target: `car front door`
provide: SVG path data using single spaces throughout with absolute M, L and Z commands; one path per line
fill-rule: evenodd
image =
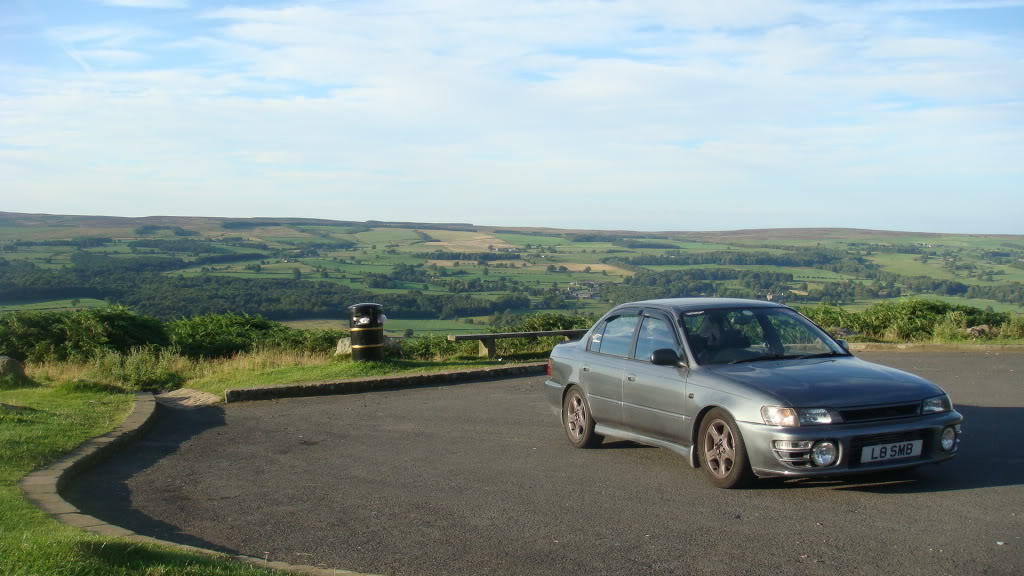
M 619 314 L 606 318 L 593 333 L 587 345 L 588 352 L 581 370 L 581 382 L 587 395 L 593 417 L 597 423 L 615 426 L 621 425 L 622 417 L 621 407 L 622 399 L 622 387 L 625 365 L 632 348 L 636 328 L 639 323 L 639 310 L 625 310 Z
M 682 356 L 683 352 L 676 331 L 668 317 L 660 312 L 645 312 L 640 323 L 634 354 L 627 364 L 622 385 L 622 408 L 624 427 L 642 435 L 682 444 L 690 444 L 691 416 L 686 414 L 686 368 L 677 366 L 661 366 L 650 363 L 651 354 L 658 349 L 671 348 Z

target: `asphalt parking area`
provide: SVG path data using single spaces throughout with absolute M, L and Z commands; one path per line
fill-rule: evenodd
M 500 574 L 922 574 L 1024 574 L 1024 375 L 1024 354 L 944 353 L 863 353 L 863 358 L 915 372 L 945 387 L 967 420 L 961 455 L 951 463 L 903 474 L 820 481 L 766 481 L 742 492 L 713 489 L 684 459 L 666 450 L 609 440 L 597 450 L 573 450 L 564 437 L 557 417 L 544 402 L 541 377 L 488 381 L 452 386 L 366 394 L 245 403 L 187 411 L 161 408 L 157 424 L 144 439 L 75 482 L 66 496 L 85 512 L 150 536 L 276 560 L 390 575 Z

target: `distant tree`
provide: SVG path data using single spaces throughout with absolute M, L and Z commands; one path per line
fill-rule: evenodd
M 301 280 L 302 278 L 302 273 L 300 269 L 298 268 L 293 268 L 292 271 L 292 275 L 293 279 L 297 280 Z

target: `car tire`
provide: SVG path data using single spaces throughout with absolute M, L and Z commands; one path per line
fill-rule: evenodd
M 715 486 L 727 489 L 740 488 L 750 483 L 755 478 L 751 469 L 742 437 L 734 420 L 726 411 L 716 408 L 708 412 L 701 422 L 698 438 L 697 449 L 701 467 L 707 479 Z
M 600 444 L 602 437 L 594 432 L 595 422 L 592 416 L 589 405 L 582 390 L 576 386 L 572 386 L 564 397 L 562 413 L 563 427 L 570 442 L 575 448 L 591 448 Z

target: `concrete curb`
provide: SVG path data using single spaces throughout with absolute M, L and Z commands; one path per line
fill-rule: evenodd
M 263 559 L 241 555 L 232 555 L 207 549 L 161 540 L 141 535 L 83 513 L 62 498 L 60 492 L 75 476 L 89 469 L 141 435 L 152 425 L 156 404 L 154 394 L 147 392 L 136 393 L 133 410 L 123 423 L 109 433 L 86 441 L 59 461 L 44 469 L 30 473 L 21 479 L 19 486 L 25 498 L 56 520 L 69 526 L 86 530 L 104 536 L 122 538 L 129 541 L 170 547 L 181 551 L 229 558 L 259 567 L 312 576 L 371 576 L 365 574 L 343 570 L 289 564 L 282 562 L 269 562 Z
M 475 369 L 430 373 L 420 373 L 372 378 L 333 380 L 265 387 L 225 389 L 225 403 L 283 398 L 360 393 L 364 392 L 450 384 L 472 379 L 539 374 L 543 373 L 546 367 L 546 362 L 540 363 L 521 364 L 492 368 Z
M 851 351 L 904 351 L 927 352 L 935 351 L 978 352 L 1024 352 L 1024 345 L 964 344 L 903 343 L 883 343 L 859 342 L 849 344 Z

